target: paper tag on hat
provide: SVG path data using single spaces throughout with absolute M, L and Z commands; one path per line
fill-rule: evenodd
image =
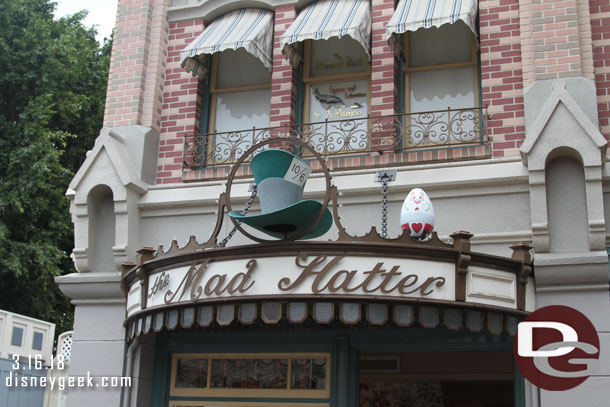
M 288 181 L 302 187 L 306 182 L 313 169 L 302 161 L 296 157 L 294 157 L 284 177 L 283 178 Z

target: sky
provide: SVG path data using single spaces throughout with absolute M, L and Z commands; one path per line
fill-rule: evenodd
M 97 40 L 101 42 L 104 37 L 109 37 L 114 27 L 117 8 L 117 0 L 54 0 L 57 4 L 55 14 L 56 17 L 61 17 L 69 14 L 73 14 L 83 9 L 87 9 L 89 12 L 88 16 L 84 19 L 84 24 L 88 27 L 96 25 L 98 33 Z

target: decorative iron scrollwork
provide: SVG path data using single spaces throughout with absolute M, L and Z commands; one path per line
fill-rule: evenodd
M 454 145 L 479 144 L 487 141 L 486 108 L 472 108 L 470 109 L 453 109 L 406 114 L 318 122 L 289 126 L 244 130 L 228 132 L 186 136 L 184 148 L 184 168 L 225 166 L 233 164 L 249 149 L 254 145 L 271 138 L 280 139 L 298 138 L 323 157 L 359 154 L 374 152 L 400 152 L 425 148 L 450 147 Z M 268 145 L 263 148 L 280 148 L 285 146 Z

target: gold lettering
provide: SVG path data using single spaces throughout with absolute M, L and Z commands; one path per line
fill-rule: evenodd
M 410 291 L 406 290 L 406 288 L 409 288 L 416 284 L 418 280 L 418 276 L 413 274 L 410 274 L 405 277 L 401 280 L 400 281 L 395 288 L 398 288 L 398 291 L 402 294 L 411 294 L 415 292 L 419 288 L 416 288 Z
M 207 297 L 213 294 L 220 295 L 226 291 L 227 287 L 222 287 L 226 278 L 226 274 L 220 275 L 217 274 L 212 276 L 205 285 L 204 292 Z
M 327 257 L 325 256 L 318 256 L 312 260 L 309 264 L 303 264 L 302 262 L 306 261 L 308 255 L 299 255 L 295 258 L 295 262 L 298 267 L 303 268 L 303 271 L 292 284 L 290 278 L 286 277 L 281 279 L 278 283 L 278 288 L 282 291 L 288 291 L 293 289 L 298 286 L 308 277 L 317 274 L 318 272 L 312 269 L 325 262 Z
M 242 293 L 248 290 L 254 285 L 255 281 L 250 282 L 250 284 L 246 285 L 250 279 L 255 267 L 256 267 L 257 263 L 256 259 L 251 259 L 247 264 L 248 271 L 245 273 L 241 272 L 235 275 L 230 281 L 228 285 L 228 293 L 233 294 L 237 292 Z
M 371 293 L 377 291 L 381 285 L 375 288 L 369 288 L 369 285 L 376 276 L 385 274 L 385 270 L 381 268 L 384 265 L 381 262 L 376 264 L 372 270 L 363 272 L 367 277 L 363 283 L 360 286 L 365 293 Z
M 187 291 L 191 288 L 191 299 L 193 296 L 193 291 L 195 286 L 193 283 L 198 283 L 202 276 L 207 265 L 210 261 L 210 259 L 206 259 L 205 261 L 199 264 L 194 264 L 190 267 L 182 280 L 177 288 L 175 293 L 168 289 L 164 297 L 164 301 L 166 305 L 172 303 L 181 290 L 180 296 L 177 301 L 178 302 L 182 299 Z M 200 289 L 199 292 L 200 295 Z
M 446 281 L 444 277 L 429 277 L 421 286 L 419 290 L 421 295 L 426 296 L 431 294 L 434 290 L 434 288 L 433 288 L 428 291 L 425 290 L 436 281 L 437 281 L 435 285 L 439 288 L 443 286 L 445 282 Z
M 352 270 L 338 268 L 339 264 L 346 256 L 335 256 L 331 258 L 325 255 L 311 256 L 302 254 L 295 257 L 295 264 L 301 271 L 297 278 L 287 277 L 281 278 L 277 284 L 277 288 L 283 292 L 297 289 L 304 284 L 311 284 L 311 293 L 317 295 L 325 292 L 332 293 L 348 293 L 359 292 L 367 294 L 381 293 L 388 295 L 408 295 L 415 294 L 425 297 L 431 295 L 435 290 L 444 286 L 446 282 L 445 277 L 428 277 L 422 282 L 417 274 L 401 274 L 399 265 L 394 265 L 387 272 L 383 262 L 377 262 L 371 270 L 360 272 L 357 268 Z M 225 274 L 215 274 L 205 281 L 203 276 L 211 258 L 200 263 L 192 264 L 187 270 L 175 291 L 167 290 L 164 296 L 164 301 L 167 305 L 182 301 L 188 295 L 193 303 L 200 300 L 202 296 L 221 296 L 225 294 L 237 294 L 244 293 L 251 289 L 255 283 L 253 276 L 257 266 L 257 260 L 253 259 L 249 260 L 244 271 L 229 275 Z M 163 283 L 169 283 L 169 276 L 161 273 L 154 282 L 150 292 L 155 290 L 159 291 Z M 363 276 L 358 277 L 361 272 Z
M 380 284 L 379 289 L 384 293 L 388 294 L 395 290 L 396 286 L 392 288 L 386 288 L 387 285 L 393 277 L 398 276 L 399 276 L 403 273 L 397 272 L 400 266 L 394 266 L 389 272 L 385 273 L 384 274 L 384 281 Z
M 340 270 L 331 277 L 326 287 L 329 291 L 334 292 L 341 290 L 345 292 L 352 292 L 358 289 L 358 286 L 354 288 L 349 288 L 349 284 L 353 278 L 357 274 L 357 270 L 350 270 L 352 271 L 344 270 Z M 342 281 L 340 284 L 336 284 L 341 276 L 344 276 Z

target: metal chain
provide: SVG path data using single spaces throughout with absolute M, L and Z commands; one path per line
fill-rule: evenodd
M 257 187 L 256 185 L 252 185 L 252 193 L 248 200 L 247 201 L 244 208 L 242 212 L 242 215 L 246 215 L 248 212 L 257 194 Z M 233 236 L 236 232 L 238 227 L 234 226 L 232 230 L 229 233 L 218 245 L 220 247 L 225 247 L 228 242 Z
M 386 239 L 388 234 L 387 221 L 387 203 L 388 187 L 387 189 L 388 184 L 387 180 L 383 180 L 382 187 L 382 194 L 381 217 L 381 236 Z

